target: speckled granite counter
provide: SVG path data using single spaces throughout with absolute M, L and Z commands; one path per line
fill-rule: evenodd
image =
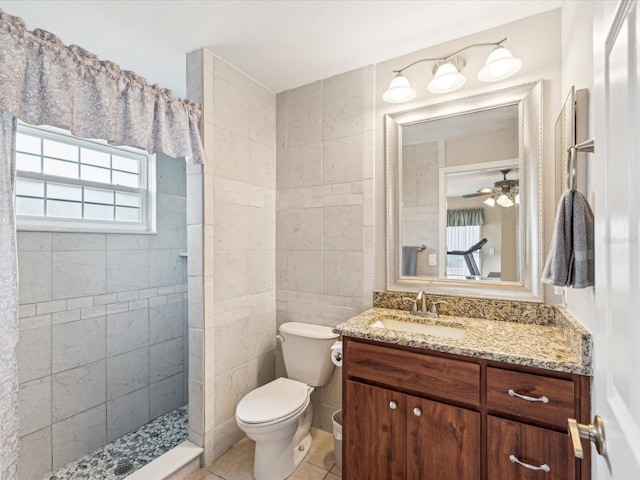
M 551 370 L 586 375 L 592 375 L 591 360 L 592 355 L 591 334 L 561 307 L 545 306 L 553 311 L 543 325 L 532 323 L 520 323 L 516 321 L 502 321 L 456 316 L 441 315 L 439 319 L 424 318 L 411 315 L 408 311 L 385 308 L 373 308 L 336 326 L 334 332 L 348 336 L 460 355 L 535 367 Z M 438 325 L 460 327 L 465 331 L 464 337 L 460 339 L 402 332 L 383 328 L 377 328 L 370 326 L 381 316 L 396 317 L 400 320 Z

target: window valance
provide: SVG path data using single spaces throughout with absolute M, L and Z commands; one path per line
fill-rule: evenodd
M 204 154 L 198 128 L 201 112 L 197 104 L 181 99 L 174 99 L 169 90 L 149 85 L 145 79 L 132 72 L 122 70 L 114 63 L 100 60 L 93 54 L 75 45 L 65 46 L 55 34 L 39 29 L 28 31 L 22 19 L 11 16 L 0 9 L 0 112 L 9 114 L 31 125 L 49 125 L 69 129 L 75 136 L 107 140 L 110 144 L 144 148 L 151 153 L 161 152 L 173 157 L 187 157 L 191 163 L 204 163 Z
M 447 210 L 447 226 L 451 227 L 456 226 L 480 226 L 484 224 L 484 214 L 482 208 L 478 208 L 474 209 L 465 209 Z

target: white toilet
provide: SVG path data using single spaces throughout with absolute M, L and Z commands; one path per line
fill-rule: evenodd
M 309 452 L 311 441 L 310 429 L 313 415 L 310 397 L 315 387 L 326 385 L 330 381 L 334 367 L 330 357 L 330 348 L 338 336 L 329 327 L 293 322 L 281 324 L 279 338 L 282 343 L 283 356 L 288 378 L 279 378 L 248 393 L 239 403 L 236 410 L 236 420 L 238 425 L 248 436 L 256 442 L 253 475 L 256 480 L 283 480 L 293 473 Z

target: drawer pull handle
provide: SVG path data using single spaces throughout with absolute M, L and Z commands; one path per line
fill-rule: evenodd
M 397 403 L 394 401 L 390 401 L 389 405 L 390 409 L 395 410 L 397 407 Z
M 422 415 L 421 409 L 417 407 L 413 409 L 414 416 L 419 417 Z
M 550 468 L 547 464 L 543 464 L 539 466 L 535 466 L 521 461 L 514 455 L 513 454 L 509 456 L 509 460 L 513 463 L 515 463 L 524 467 L 531 470 L 549 472 Z
M 508 389 L 508 393 L 510 396 L 519 398 L 527 401 L 534 402 L 549 403 L 549 401 L 548 397 L 544 396 L 544 395 L 540 397 L 533 397 L 519 394 L 512 389 Z

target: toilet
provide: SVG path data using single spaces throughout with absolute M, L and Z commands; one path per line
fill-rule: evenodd
M 283 480 L 293 473 L 309 452 L 311 444 L 310 432 L 313 413 L 310 396 L 316 387 L 325 385 L 330 381 L 334 367 L 330 357 L 330 348 L 338 337 L 330 327 L 294 322 L 281 324 L 277 338 L 281 341 L 284 360 L 288 378 L 281 377 L 252 391 L 243 397 L 236 409 L 236 420 L 239 427 L 250 438 L 256 442 L 253 473 L 255 480 Z

